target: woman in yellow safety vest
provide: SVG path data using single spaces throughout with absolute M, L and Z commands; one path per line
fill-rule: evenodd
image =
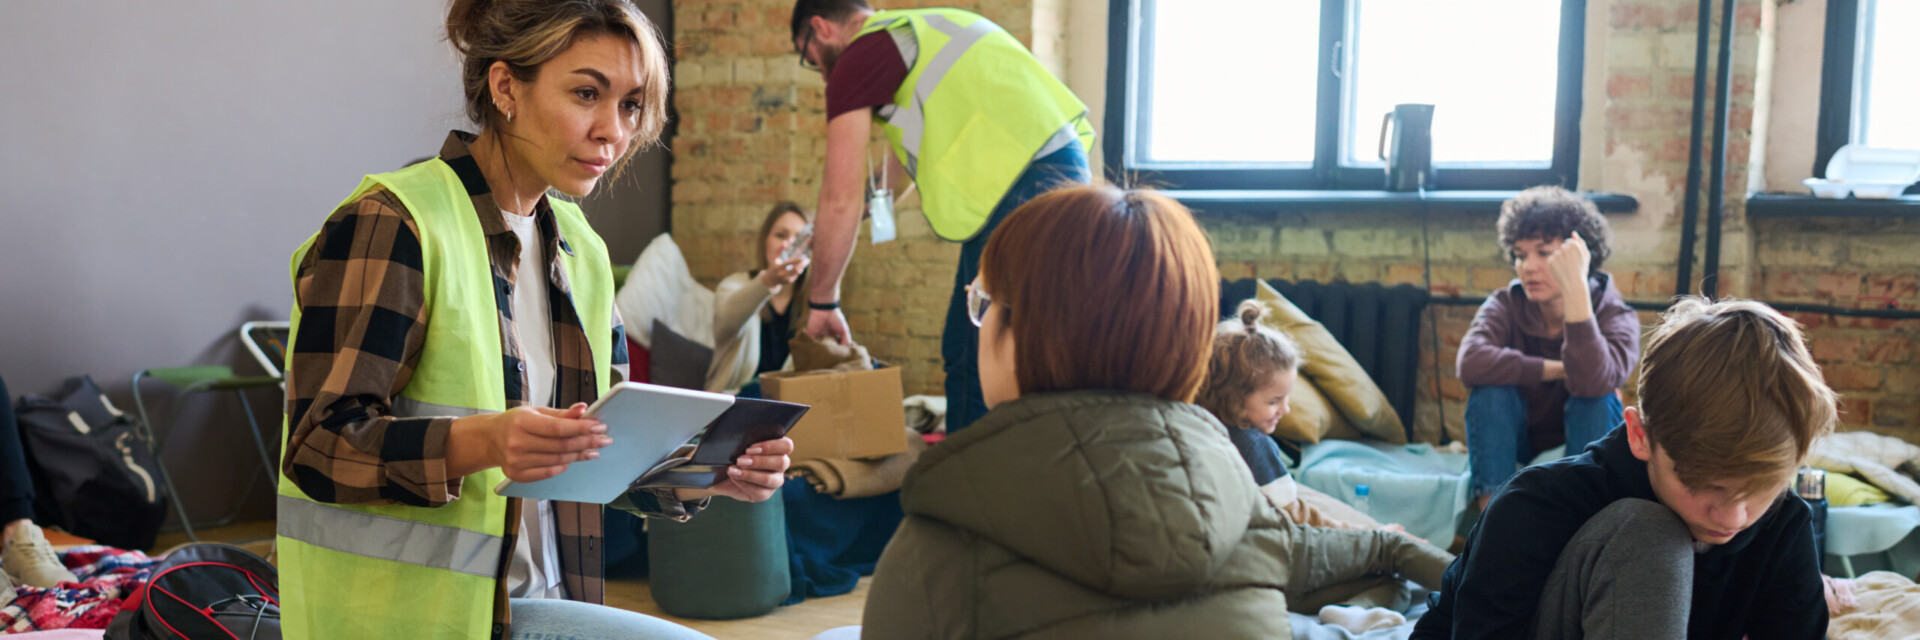
M 630 0 L 453 0 L 446 35 L 462 59 L 465 107 L 480 133 L 451 132 L 436 157 L 395 172 L 368 176 L 292 259 L 295 295 L 285 442 L 277 512 L 284 632 L 287 638 L 705 638 L 675 624 L 604 606 L 600 505 L 501 497 L 493 491 L 502 480 L 533 481 L 551 477 L 610 443 L 605 426 L 583 417 L 584 407 L 626 377 L 627 357 L 606 248 L 575 205 L 549 193 L 585 197 L 606 173 L 616 174 L 637 149 L 656 142 L 667 117 L 668 62 L 657 32 Z M 685 520 L 715 495 L 752 502 L 767 500 L 779 489 L 793 443 L 785 438 L 757 444 L 729 470 L 730 479 L 713 489 L 631 491 L 611 506 L 644 515 Z

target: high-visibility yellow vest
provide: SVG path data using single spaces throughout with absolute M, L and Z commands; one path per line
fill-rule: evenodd
M 891 105 L 884 106 L 877 116 L 895 151 L 920 189 L 922 208 L 934 231 L 945 240 L 964 241 L 974 236 L 1038 152 L 1078 139 L 1084 149 L 1091 149 L 1094 138 L 1085 104 L 1038 62 L 1015 38 L 983 16 L 956 9 L 876 11 L 856 37 L 888 29 L 910 29 L 918 44 L 918 54 Z
M 502 565 L 509 499 L 493 492 L 504 476 L 496 467 L 464 477 L 459 499 L 440 507 L 339 505 L 313 501 L 283 473 L 278 486 L 277 535 L 283 635 L 290 639 L 352 638 L 485 639 L 492 633 L 493 598 Z M 400 417 L 465 416 L 506 410 L 500 322 L 485 234 L 467 192 L 453 170 L 438 158 L 390 173 L 367 176 L 343 205 L 380 186 L 392 192 L 413 216 L 420 234 L 427 330 L 424 346 L 409 384 L 390 403 Z M 573 286 L 573 300 L 588 341 L 600 394 L 605 394 L 611 362 L 613 283 L 605 246 L 576 205 L 550 198 L 559 230 L 574 251 L 558 256 Z M 288 345 L 299 345 L 300 307 L 295 303 Z M 311 238 L 292 255 L 293 274 L 315 241 Z

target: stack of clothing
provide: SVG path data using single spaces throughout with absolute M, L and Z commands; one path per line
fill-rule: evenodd
M 1920 473 L 1920 446 L 1892 437 L 1864 431 L 1855 431 L 1834 434 L 1817 442 L 1810 453 L 1808 465 L 1835 472 L 1854 474 L 1890 494 L 1902 498 L 1911 503 L 1920 504 L 1920 482 L 1916 482 L 1914 474 Z
M 823 458 L 794 461 L 788 477 L 803 479 L 818 492 L 840 499 L 871 497 L 898 491 L 903 484 L 905 475 L 928 445 L 921 434 L 911 429 L 905 429 L 903 435 L 907 443 L 907 452 L 869 459 Z
M 59 553 L 61 563 L 75 574 L 77 581 L 61 583 L 58 587 L 47 589 L 25 586 L 16 587 L 15 600 L 0 611 L 0 633 L 18 633 L 63 629 L 105 629 L 113 617 L 118 614 L 126 598 L 147 582 L 151 568 L 160 561 L 137 551 L 131 551 L 102 546 L 82 546 Z
M 816 492 L 840 499 L 874 497 L 895 492 L 901 487 L 906 473 L 928 444 L 921 434 L 944 428 L 945 398 L 915 396 L 905 401 L 908 424 L 903 425 L 903 436 L 907 443 L 905 452 L 876 458 L 864 459 L 829 458 L 795 460 L 788 477 L 806 481 Z M 875 365 L 866 348 L 857 344 L 843 345 L 831 338 L 816 339 L 802 333 L 790 341 L 794 371 L 860 371 L 873 369 Z
M 902 424 L 902 436 L 907 442 L 907 452 L 871 459 L 846 459 L 834 458 L 794 460 L 788 482 L 781 491 L 786 516 L 791 582 L 789 605 L 811 598 L 841 595 L 854 589 L 860 576 L 870 575 L 903 515 L 898 494 L 906 472 L 928 446 L 917 427 L 927 428 L 944 423 L 945 400 L 918 396 L 908 400 L 910 424 Z M 875 368 L 867 349 L 859 345 L 841 345 L 831 339 L 817 341 L 803 333 L 790 341 L 793 371 L 858 371 Z

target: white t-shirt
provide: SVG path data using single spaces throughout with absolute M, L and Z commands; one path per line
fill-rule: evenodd
M 502 211 L 507 226 L 518 236 L 521 248 L 513 293 L 513 315 L 528 379 L 526 395 L 529 404 L 551 408 L 556 371 L 553 353 L 553 331 L 549 307 L 547 281 L 549 275 L 536 221 L 533 216 L 521 216 Z
M 547 267 L 535 217 L 512 214 L 503 210 L 502 214 L 507 226 L 518 236 L 521 249 L 516 272 L 512 314 L 517 331 L 528 384 L 526 396 L 530 405 L 551 408 L 556 368 L 553 356 L 552 324 L 548 304 Z M 509 597 L 564 599 L 566 594 L 555 541 L 554 520 L 549 500 L 528 500 L 523 503 L 517 540 L 507 575 Z

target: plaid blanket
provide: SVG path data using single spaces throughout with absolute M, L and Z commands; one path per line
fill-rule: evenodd
M 78 582 L 65 582 L 51 590 L 17 585 L 15 601 L 0 610 L 0 634 L 62 629 L 104 629 L 120 610 L 124 600 L 147 581 L 151 568 L 159 562 L 139 551 L 131 551 L 102 546 L 81 546 L 59 553 L 62 563 L 77 576 Z

